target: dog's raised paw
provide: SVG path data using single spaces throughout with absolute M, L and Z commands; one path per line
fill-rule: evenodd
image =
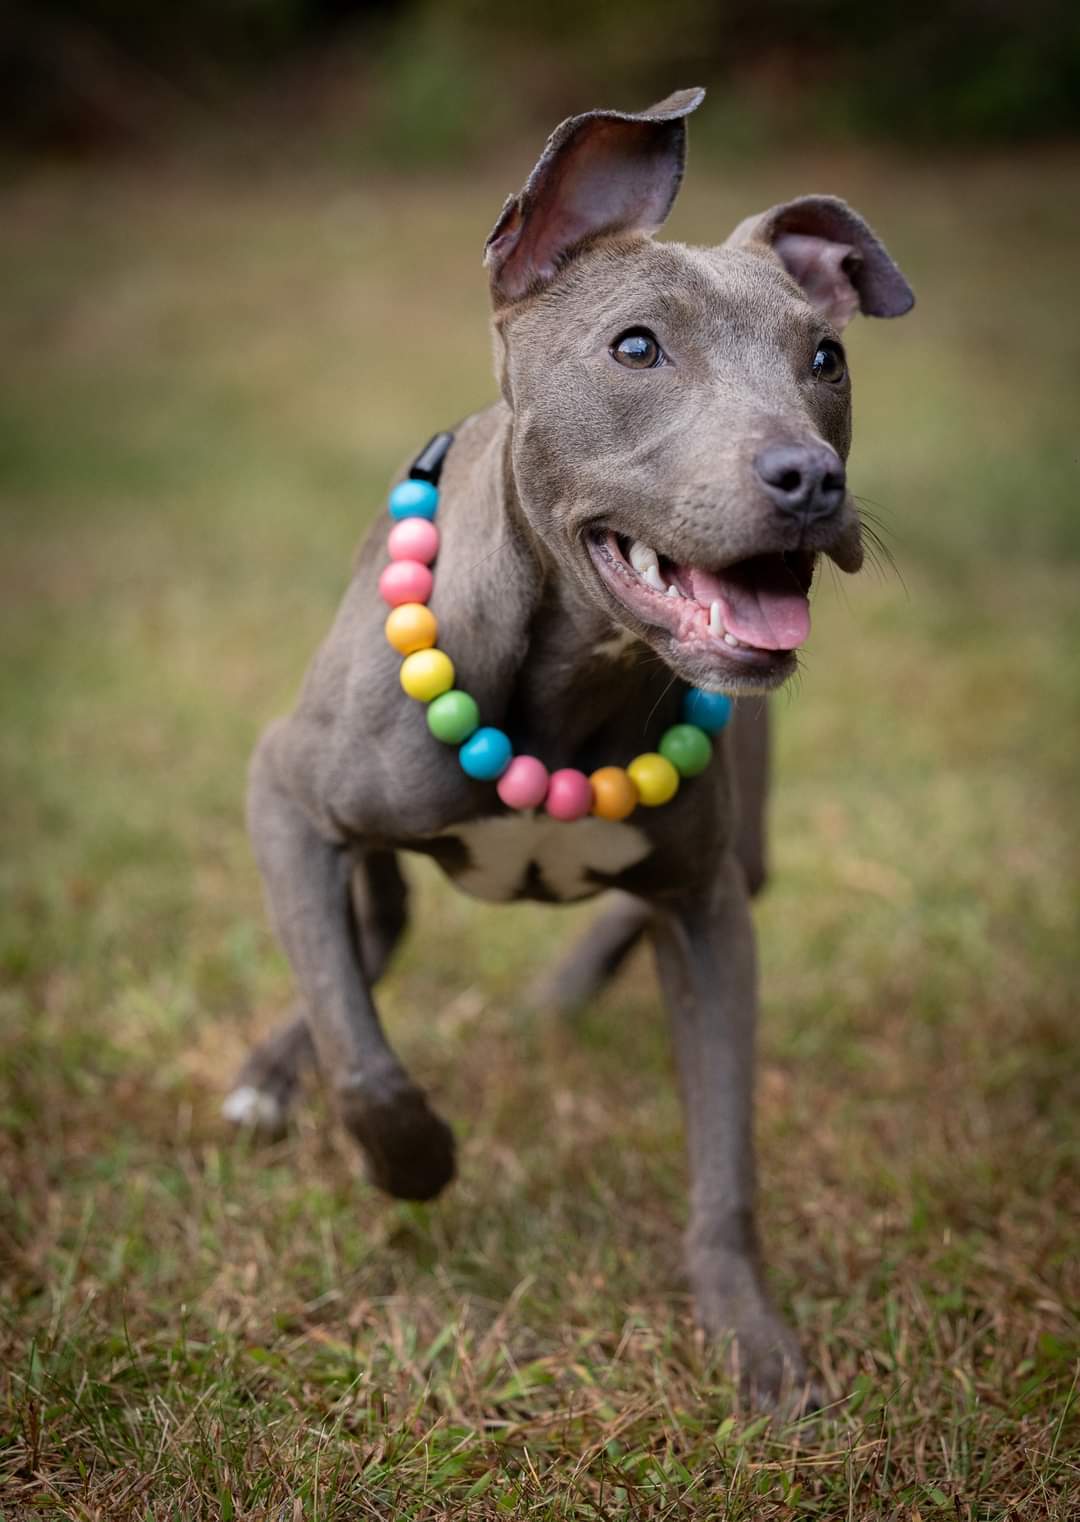
M 421 1089 L 408 1085 L 389 1094 L 374 1095 L 357 1086 L 341 1094 L 341 1118 L 364 1152 L 371 1182 L 396 1198 L 423 1201 L 437 1196 L 455 1176 L 455 1143 L 452 1129 L 431 1109 Z

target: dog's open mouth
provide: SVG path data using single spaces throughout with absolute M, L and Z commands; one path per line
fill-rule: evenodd
M 614 595 L 644 622 L 667 629 L 680 644 L 709 647 L 744 664 L 771 665 L 803 645 L 810 632 L 809 593 L 817 557 L 810 551 L 762 553 L 715 571 L 673 560 L 641 542 L 605 529 L 590 538 L 589 547 L 594 563 Z

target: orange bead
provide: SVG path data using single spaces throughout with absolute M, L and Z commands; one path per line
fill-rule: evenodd
M 608 766 L 598 769 L 589 778 L 593 791 L 593 802 L 592 813 L 601 818 L 616 821 L 627 818 L 638 804 L 638 791 L 633 781 L 625 770 L 616 766 Z
M 386 619 L 384 627 L 387 640 L 396 651 L 403 655 L 408 655 L 416 651 L 433 647 L 437 636 L 437 620 L 428 607 L 411 601 L 395 607 Z

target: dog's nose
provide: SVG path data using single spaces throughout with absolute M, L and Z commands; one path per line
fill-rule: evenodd
M 828 445 L 815 443 L 803 445 L 776 445 L 765 448 L 754 459 L 755 468 L 770 498 L 782 512 L 806 521 L 826 517 L 837 511 L 844 500 L 846 481 L 845 465 Z

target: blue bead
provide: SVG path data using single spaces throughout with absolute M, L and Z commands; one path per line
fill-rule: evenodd
M 722 693 L 710 692 L 697 688 L 689 688 L 684 696 L 682 706 L 682 715 L 684 722 L 696 725 L 710 735 L 718 734 L 728 723 L 732 713 L 733 705 L 731 698 Z
M 512 745 L 506 734 L 494 727 L 481 727 L 459 748 L 459 758 L 461 766 L 470 777 L 482 781 L 497 780 L 507 768 L 512 758 Z
M 406 479 L 392 489 L 389 499 L 389 509 L 391 517 L 397 520 L 415 516 L 433 520 L 437 511 L 439 495 L 437 488 L 429 482 L 415 479 Z

